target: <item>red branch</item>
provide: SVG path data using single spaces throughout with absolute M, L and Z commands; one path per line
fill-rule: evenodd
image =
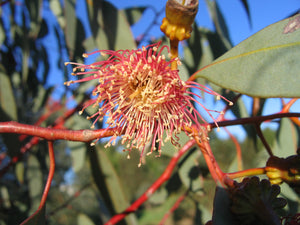
M 260 124 L 256 124 L 255 127 L 257 134 L 261 140 L 263 144 L 269 155 L 269 156 L 273 156 L 273 154 L 272 150 L 264 136 L 262 131 L 260 127 Z
M 57 213 L 61 210 L 70 206 L 71 207 L 72 205 L 70 203 L 80 196 L 85 189 L 91 186 L 92 183 L 88 183 L 83 186 L 77 191 L 68 199 L 62 204 L 46 215 L 46 219 L 47 219 L 51 216 L 55 215 Z
M 174 155 L 167 167 L 163 173 L 138 199 L 124 211 L 123 212 L 112 217 L 106 224 L 107 225 L 112 225 L 117 223 L 127 216 L 129 214 L 136 211 L 144 202 L 148 200 L 148 199 L 165 181 L 169 180 L 174 169 L 177 164 L 178 160 L 195 144 L 195 140 L 190 140 Z
M 34 123 L 35 126 L 39 126 L 44 122 L 53 114 L 59 110 L 64 106 L 58 102 L 51 102 L 50 99 L 46 106 L 46 112 L 40 116 L 38 120 Z M 24 141 L 27 136 L 28 135 L 21 135 L 19 138 L 20 141 Z
M 39 210 L 43 208 L 46 202 L 47 197 L 50 189 L 52 180 L 54 175 L 55 169 L 55 158 L 53 146 L 53 142 L 51 141 L 48 142 L 49 153 L 49 157 L 50 165 L 48 178 L 46 183 L 42 198 L 38 209 Z
M 34 136 L 20 149 L 20 153 L 12 158 L 12 160 L 4 167 L 0 170 L 0 177 L 1 177 L 7 172 L 9 168 L 20 160 L 26 152 L 39 143 L 40 139 L 38 136 Z M 63 115 L 57 118 L 51 128 L 57 129 L 59 128 L 63 128 L 64 126 L 65 121 L 81 108 L 85 98 L 84 98 L 80 104 L 78 104 L 75 108 L 67 110 Z M 61 103 L 55 102 L 46 108 L 50 108 L 49 112 L 46 113 L 40 117 L 38 121 L 34 124 L 34 126 L 38 126 L 47 119 L 55 112 L 62 107 Z M 23 141 L 29 135 L 23 134 L 19 137 L 19 141 Z
M 228 178 L 227 174 L 222 171 L 217 162 L 212 151 L 208 139 L 209 141 L 207 130 L 203 130 L 202 132 L 197 134 L 198 133 L 194 132 L 194 138 L 196 142 L 202 153 L 208 167 L 210 173 L 212 177 L 217 185 L 220 185 L 225 188 L 227 187 L 231 187 L 234 185 L 234 181 L 229 177 Z
M 172 213 L 178 208 L 181 203 L 186 197 L 188 192 L 187 191 L 184 195 L 180 196 L 170 210 L 165 214 L 163 218 L 160 222 L 159 225 L 164 225 L 167 219 L 171 214 Z
M 234 125 L 253 124 L 258 124 L 263 122 L 266 121 L 282 118 L 287 117 L 300 117 L 300 113 L 276 113 L 278 114 L 274 114 L 265 116 L 259 116 L 243 118 L 238 119 L 234 120 L 222 121 L 218 122 L 218 127 L 232 126 Z M 210 127 L 212 128 L 216 128 L 217 127 L 216 124 L 212 123 L 210 123 Z
M 283 109 L 282 107 L 281 113 L 284 113 L 289 112 L 290 109 L 293 104 L 298 100 L 299 100 L 298 98 L 294 98 L 292 99 L 286 104 L 282 98 L 283 105 Z M 296 125 L 300 126 L 300 122 L 299 118 L 290 118 Z
M 61 139 L 65 140 L 74 141 L 88 142 L 100 138 L 112 136 L 115 133 L 113 128 L 108 129 L 88 130 L 79 130 L 75 131 L 64 129 L 60 129 L 46 128 L 30 125 L 22 124 L 12 121 L 10 122 L 0 122 L 0 133 L 8 133 L 25 134 L 42 138 L 46 139 L 51 141 Z M 217 123 L 219 127 L 235 125 L 247 124 L 254 123 L 254 124 L 263 122 L 264 121 L 276 119 L 286 117 L 300 117 L 300 113 L 277 113 L 279 114 L 274 114 L 266 116 L 260 116 L 248 118 L 243 118 L 234 120 L 226 121 L 221 121 Z M 213 128 L 216 127 L 216 124 L 212 123 L 209 125 Z
M 110 128 L 111 129 L 86 130 L 76 130 L 76 131 L 64 129 L 60 129 L 46 128 L 30 125 L 22 124 L 16 122 L 10 121 L 12 122 L 4 122 L 0 123 L 0 133 L 8 133 L 23 134 L 40 137 L 45 139 L 49 141 L 59 140 L 59 139 L 63 140 L 76 141 L 85 142 L 89 142 L 96 139 L 112 136 L 114 133 L 114 129 Z
M 203 132 L 200 137 L 195 135 L 194 138 L 202 153 L 207 165 L 211 175 L 214 180 L 216 184 L 222 185 L 224 188 L 226 185 L 226 180 L 227 176 L 226 175 L 220 168 L 217 162 L 216 161 L 211 149 L 210 145 L 209 145 L 207 133 L 208 132 L 204 131 Z
M 49 156 L 50 164 L 49 168 L 49 172 L 47 180 L 45 187 L 40 204 L 36 212 L 29 217 L 24 221 L 20 224 L 22 225 L 24 225 L 26 224 L 40 212 L 45 206 L 46 200 L 51 186 L 51 182 L 52 182 L 55 170 L 55 159 L 53 146 L 53 142 L 51 141 L 48 142 Z

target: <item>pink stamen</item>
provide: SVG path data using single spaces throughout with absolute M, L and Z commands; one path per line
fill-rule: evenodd
M 96 79 L 100 82 L 94 89 L 92 93 L 98 97 L 84 106 L 82 110 L 86 109 L 90 105 L 100 104 L 100 109 L 93 115 L 88 118 L 97 118 L 93 121 L 93 125 L 105 115 L 108 116 L 107 122 L 108 128 L 116 128 L 116 134 L 110 139 L 109 144 L 114 144 L 117 136 L 122 135 L 122 143 L 126 144 L 128 152 L 137 147 L 141 152 L 141 157 L 143 156 L 147 144 L 150 143 L 150 153 L 156 150 L 161 154 L 161 148 L 164 144 L 163 137 L 165 133 L 174 146 L 179 146 L 179 139 L 177 135 L 183 130 L 187 133 L 184 127 L 193 125 L 200 129 L 206 122 L 199 112 L 195 109 L 192 103 L 193 102 L 201 106 L 216 123 L 210 112 L 215 110 L 209 110 L 202 104 L 192 96 L 201 98 L 199 95 L 187 90 L 194 88 L 198 90 L 227 100 L 215 92 L 207 88 L 192 81 L 185 82 L 181 81 L 177 70 L 171 70 L 170 65 L 176 59 L 166 60 L 162 53 L 165 49 L 170 52 L 169 46 L 164 46 L 160 47 L 161 42 L 141 48 L 137 50 L 120 50 L 116 51 L 108 50 L 100 50 L 85 54 L 85 57 L 98 53 L 103 56 L 107 56 L 105 60 L 88 65 L 76 63 L 66 63 L 74 65 L 73 75 L 86 76 L 84 78 L 73 81 L 66 82 L 67 86 L 68 84 L 84 82 Z M 158 141 L 158 150 L 155 146 Z

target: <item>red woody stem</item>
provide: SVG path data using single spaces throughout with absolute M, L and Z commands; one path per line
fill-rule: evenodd
M 12 122 L 4 122 L 0 123 L 0 133 L 7 133 L 24 134 L 38 137 L 43 138 L 50 141 L 57 140 L 61 139 L 62 140 L 89 142 L 96 139 L 112 136 L 114 133 L 114 129 L 110 128 L 111 129 L 86 130 L 78 130 L 72 131 L 74 130 L 61 129 L 47 128 L 30 125 L 22 124 L 16 122 L 10 121 Z
M 50 164 L 49 168 L 49 172 L 47 180 L 45 187 L 40 204 L 38 208 L 34 214 L 33 214 L 24 221 L 20 224 L 22 225 L 24 225 L 26 224 L 42 210 L 45 206 L 47 197 L 51 186 L 51 182 L 52 182 L 55 170 L 55 159 L 53 145 L 53 141 L 49 141 L 48 144 L 49 156 Z

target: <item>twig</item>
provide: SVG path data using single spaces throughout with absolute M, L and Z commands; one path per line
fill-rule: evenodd
M 0 170 L 0 177 L 1 177 L 7 172 L 9 168 L 20 160 L 26 152 L 39 143 L 40 139 L 38 136 L 34 136 L 20 149 L 20 153 L 12 158 L 10 162 L 4 167 Z M 67 110 L 63 115 L 57 118 L 51 127 L 52 128 L 56 129 L 61 128 L 63 128 L 63 125 L 66 121 L 68 119 L 76 112 L 81 108 L 85 100 L 85 97 L 75 108 Z M 60 103 L 54 105 L 54 107 L 51 107 L 51 110 L 40 117 L 39 120 L 33 125 L 37 126 L 39 125 L 51 116 L 51 114 L 63 106 L 58 104 Z M 29 135 L 23 134 L 19 137 L 19 141 L 23 141 Z
M 25 134 L 42 138 L 51 141 L 60 139 L 63 140 L 89 142 L 93 140 L 111 136 L 115 133 L 113 128 L 106 129 L 90 130 L 76 130 L 76 131 L 64 129 L 60 129 L 46 128 L 30 125 L 18 123 L 18 122 L 11 121 L 9 122 L 0 122 L 0 133 L 8 133 Z M 260 116 L 248 118 L 243 118 L 234 120 L 226 121 L 222 121 L 218 122 L 218 126 L 220 127 L 238 125 L 256 123 L 260 123 L 264 121 L 282 118 L 287 117 L 300 117 L 300 113 L 277 113 L 279 114 L 274 114 L 266 116 Z M 217 124 L 213 123 L 209 123 L 210 127 L 215 128 Z
M 49 156 L 50 164 L 49 168 L 49 172 L 47 180 L 45 187 L 40 204 L 36 212 L 29 217 L 24 221 L 20 224 L 22 225 L 25 225 L 45 207 L 46 200 L 51 186 L 51 182 L 52 182 L 55 170 L 55 159 L 53 145 L 53 141 L 49 141 L 48 144 Z
M 160 11 L 156 12 L 155 8 L 151 7 L 153 6 L 149 6 L 146 8 L 150 8 L 154 11 L 155 15 L 154 18 L 147 28 L 145 29 L 144 33 L 140 35 L 141 37 L 141 38 L 137 40 L 138 44 L 138 45 L 143 42 L 145 38 L 148 34 L 154 25 L 158 25 L 156 19 L 157 21 L 157 19 L 160 15 L 163 11 L 164 13 L 165 7 L 163 7 Z
M 49 141 L 48 144 L 49 154 L 49 158 L 50 164 L 49 173 L 45 188 L 43 194 L 38 210 L 42 209 L 44 206 L 46 202 L 47 197 L 50 189 L 52 180 L 54 175 L 55 169 L 55 158 L 53 146 L 53 141 Z
M 233 180 L 227 177 L 226 173 L 223 172 L 216 161 L 211 149 L 208 139 L 207 131 L 203 131 L 201 135 L 202 136 L 194 136 L 194 138 L 201 151 L 203 155 L 211 175 L 215 182 L 215 183 L 224 187 L 233 185 Z
M 249 176 L 261 175 L 266 173 L 265 167 L 261 168 L 253 168 L 241 171 L 239 171 L 225 174 L 230 178 L 233 179 Z
M 277 119 L 287 117 L 300 117 L 300 113 L 278 113 L 274 114 L 265 116 L 259 116 L 243 118 L 238 119 L 234 120 L 222 121 L 218 122 L 218 127 L 232 126 L 236 125 L 251 124 L 260 123 L 265 121 Z M 211 128 L 215 128 L 217 127 L 216 124 L 212 123 L 209 124 Z
M 91 187 L 91 183 L 88 183 L 86 184 L 79 189 L 81 190 L 76 191 L 75 194 L 65 201 L 64 203 L 53 210 L 46 215 L 46 219 L 60 211 L 62 209 L 68 206 L 70 202 L 71 202 L 77 198 L 78 197 L 79 197 L 83 190 L 89 187 L 90 185 Z
M 74 141 L 89 142 L 100 138 L 113 136 L 114 132 L 114 128 L 110 128 L 94 130 L 77 130 L 57 129 L 40 127 L 31 125 L 23 124 L 16 122 L 13 121 L 9 122 L 0 122 L 0 133 L 8 133 L 23 134 L 40 137 L 45 139 L 49 141 L 58 140 L 65 140 Z
M 281 113 L 285 113 L 289 112 L 290 109 L 293 104 L 298 100 L 299 100 L 298 98 L 294 98 L 292 99 L 286 104 L 282 98 L 283 105 L 283 109 L 282 107 Z M 290 119 L 298 126 L 300 126 L 300 122 L 299 118 L 297 118 L 291 117 Z
M 178 208 L 181 203 L 186 197 L 188 193 L 188 190 L 186 193 L 179 197 L 175 203 L 169 211 L 165 214 L 163 218 L 160 222 L 159 225 L 164 225 L 167 219 L 171 214 L 172 213 Z
M 269 155 L 269 156 L 273 156 L 273 154 L 272 150 L 264 136 L 261 130 L 260 125 L 261 124 L 256 124 L 255 127 L 257 134 L 261 140 L 267 151 Z

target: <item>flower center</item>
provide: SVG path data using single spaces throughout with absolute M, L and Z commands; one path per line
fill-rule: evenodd
M 140 111 L 149 115 L 153 110 L 155 111 L 157 107 L 159 107 L 157 103 L 164 102 L 166 98 L 163 97 L 163 79 L 161 75 L 156 70 L 152 68 L 154 66 L 150 64 L 146 64 L 142 67 L 143 68 L 139 67 L 139 63 L 136 65 L 132 65 L 134 62 L 130 62 L 128 66 L 134 68 L 127 74 L 129 74 L 126 85 L 128 85 L 131 91 L 127 97 L 126 100 L 131 103 L 132 106 L 136 108 Z

